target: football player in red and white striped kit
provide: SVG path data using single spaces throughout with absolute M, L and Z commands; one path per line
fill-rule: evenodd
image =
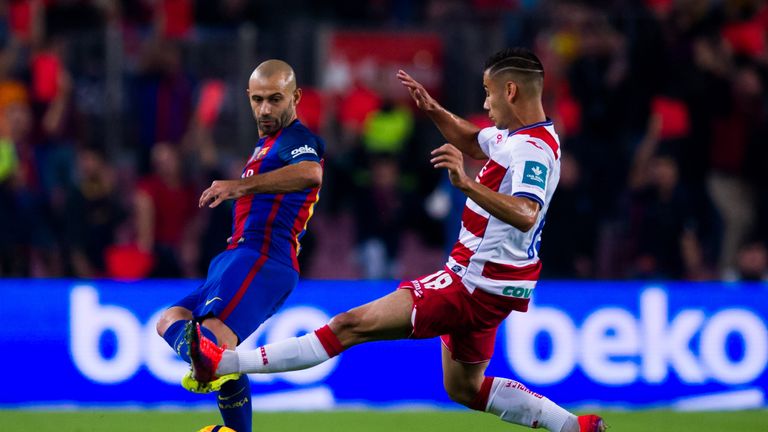
M 544 70 L 540 60 L 528 49 L 510 48 L 489 57 L 484 69 L 483 82 L 486 93 L 484 106 L 495 126 L 481 130 L 440 106 L 417 81 L 402 70 L 396 76 L 408 90 L 419 108 L 429 116 L 448 142 L 433 151 L 431 161 L 435 168 L 446 168 L 452 185 L 467 195 L 459 238 L 443 269 L 415 280 L 402 282 L 395 292 L 372 302 L 337 315 L 325 326 L 309 334 L 264 346 L 252 351 L 237 351 L 221 349 L 198 332 L 189 332 L 194 378 L 206 382 L 229 373 L 273 373 L 309 368 L 325 361 L 354 345 L 377 340 L 441 337 L 444 388 L 453 400 L 470 408 L 499 415 L 503 421 L 558 432 L 603 432 L 606 426 L 598 415 L 575 416 L 545 397 L 529 390 L 521 383 L 510 379 L 484 376 L 493 351 L 497 328 L 512 311 L 526 312 L 542 266 L 538 256 L 545 216 L 559 179 L 560 165 L 559 141 L 551 120 L 546 117 L 542 104 Z M 488 160 L 475 180 L 464 174 L 463 154 L 476 159 Z

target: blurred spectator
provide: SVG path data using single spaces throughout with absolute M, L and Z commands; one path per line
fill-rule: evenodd
M 115 183 L 114 174 L 104 155 L 98 149 L 88 148 L 79 151 L 77 157 L 78 178 L 76 183 L 67 195 L 66 212 L 67 216 L 66 243 L 68 249 L 70 273 L 75 276 L 87 278 L 102 277 L 106 275 L 105 251 L 115 240 L 115 233 L 119 224 L 125 219 L 125 212 L 120 202 Z
M 595 268 L 594 262 L 598 222 L 596 204 L 585 187 L 579 162 L 573 155 L 564 152 L 561 158 L 560 180 L 558 184 L 556 194 L 557 198 L 552 201 L 549 208 L 541 253 L 544 276 L 552 278 L 588 278 L 594 276 Z
M 133 100 L 132 106 L 135 111 L 139 148 L 139 156 L 142 170 L 146 171 L 149 167 L 149 157 L 152 146 L 157 142 L 179 142 L 188 129 L 193 109 L 193 83 L 183 68 L 181 51 L 178 43 L 165 40 L 151 40 L 147 43 L 142 59 L 141 72 L 134 83 Z
M 194 0 L 160 0 L 155 3 L 155 17 L 157 29 L 161 37 L 178 39 L 188 36 L 192 28 L 194 13 Z
M 396 158 L 391 155 L 371 156 L 366 178 L 361 179 L 354 202 L 355 215 L 357 222 L 357 246 L 359 260 L 366 278 L 372 279 L 394 278 L 398 270 L 397 256 L 406 213 L 399 183 L 399 169 Z
M 342 96 L 338 103 L 338 119 L 341 129 L 342 147 L 346 148 L 357 145 L 360 136 L 361 136 L 365 122 L 369 115 L 378 110 L 381 105 L 381 99 L 378 94 L 361 83 L 357 83 L 352 89 Z
M 764 243 L 756 242 L 750 242 L 740 248 L 737 255 L 736 276 L 738 280 L 754 282 L 763 281 L 768 281 L 768 251 Z
M 246 0 L 226 0 L 213 2 L 205 0 L 198 0 L 194 2 L 194 8 L 196 23 L 209 27 L 216 28 L 226 28 L 235 27 L 240 24 L 247 21 L 254 21 L 259 17 L 258 2 Z
M 187 156 L 197 163 L 187 163 L 195 166 L 194 177 L 200 185 L 209 185 L 215 180 L 226 178 L 237 178 L 241 176 L 243 167 L 243 161 L 238 159 L 224 161 L 216 144 L 210 128 L 206 127 L 203 121 L 192 126 L 183 143 Z M 212 259 L 226 248 L 227 244 L 226 240 L 232 233 L 232 201 L 226 201 L 213 209 L 207 208 L 197 210 L 199 214 L 195 222 L 200 228 L 198 247 L 199 251 L 196 264 L 197 274 L 205 275 Z
M 744 241 L 747 234 L 755 230 L 757 211 L 757 189 L 766 186 L 754 182 L 758 179 L 764 179 L 765 160 L 760 157 L 765 155 L 765 144 L 768 140 L 768 110 L 766 110 L 765 85 L 757 66 L 748 61 L 736 67 L 732 80 L 724 85 L 729 86 L 728 96 L 713 119 L 711 125 L 711 164 L 712 170 L 708 179 L 709 191 L 722 219 L 724 226 L 719 264 L 719 268 L 722 274 L 732 272 L 735 266 L 738 247 Z
M 196 219 L 198 198 L 195 187 L 185 179 L 178 150 L 171 143 L 159 142 L 152 149 L 152 160 L 153 172 L 139 180 L 134 197 L 134 207 L 138 245 L 140 250 L 152 253 L 156 259 L 152 275 L 158 277 L 167 277 L 192 276 L 196 275 L 196 265 L 198 253 L 197 239 L 199 227 Z
M 403 151 L 410 138 L 413 131 L 413 115 L 407 107 L 397 105 L 391 100 L 383 100 L 379 109 L 369 113 L 363 124 L 362 139 L 365 151 L 372 154 L 384 153 L 398 155 Z
M 681 278 L 686 274 L 682 248 L 684 236 L 691 235 L 690 230 L 695 218 L 691 200 L 689 194 L 680 182 L 678 165 L 671 155 L 660 152 L 660 133 L 663 129 L 663 120 L 659 117 L 653 117 L 649 124 L 646 136 L 638 148 L 631 168 L 629 183 L 631 195 L 630 210 L 630 234 L 635 246 L 635 256 L 633 263 L 634 275 L 639 277 L 672 278 Z
M 453 249 L 459 237 L 461 226 L 461 219 L 467 199 L 467 196 L 456 188 L 451 184 L 447 174 L 443 173 L 441 179 L 434 191 L 427 197 L 425 204 L 425 211 L 434 220 L 441 221 L 443 232 L 443 242 L 442 246 L 445 258 L 447 257 Z M 464 159 L 465 172 L 469 178 L 476 178 L 486 162 L 485 160 L 478 160 L 468 157 Z
M 53 235 L 50 223 L 50 214 L 40 187 L 39 169 L 33 146 L 33 119 L 26 89 L 18 82 L 6 81 L 0 84 L 3 91 L 0 109 L 0 140 L 3 144 L 6 171 L 0 182 L 0 200 L 3 204 L 3 223 L 0 227 L 3 233 L 0 237 L 0 269 L 3 273 L 18 276 L 54 276 L 59 273 L 61 257 L 53 242 Z
M 302 94 L 300 103 L 297 106 L 297 115 L 300 121 L 308 128 L 315 133 L 320 133 L 324 126 L 327 114 L 324 104 L 324 95 L 317 89 L 310 87 L 302 87 Z

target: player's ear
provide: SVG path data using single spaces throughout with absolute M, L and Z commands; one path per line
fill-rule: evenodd
M 297 87 L 293 94 L 294 100 L 294 104 L 297 105 L 298 105 L 302 95 L 302 89 Z
M 518 91 L 518 87 L 516 83 L 512 81 L 507 81 L 505 84 L 505 95 L 508 102 L 512 103 L 517 95 Z

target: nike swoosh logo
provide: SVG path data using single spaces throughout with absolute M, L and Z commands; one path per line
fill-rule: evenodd
M 236 396 L 241 393 L 245 390 L 245 387 L 243 387 L 237 392 L 227 397 L 222 397 L 220 394 L 218 397 L 219 400 L 224 401 L 228 400 Z
M 205 306 L 207 306 L 211 303 L 217 300 L 223 300 L 219 297 L 215 297 L 211 299 L 206 301 L 205 304 Z

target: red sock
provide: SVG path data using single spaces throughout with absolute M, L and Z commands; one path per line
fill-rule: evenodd
M 328 325 L 326 325 L 314 331 L 329 356 L 331 358 L 336 356 L 341 353 L 344 349 L 339 339 L 333 332 Z
M 469 408 L 480 411 L 485 411 L 492 386 L 494 377 L 488 377 L 486 376 L 481 386 L 480 390 L 471 403 L 470 402 Z

